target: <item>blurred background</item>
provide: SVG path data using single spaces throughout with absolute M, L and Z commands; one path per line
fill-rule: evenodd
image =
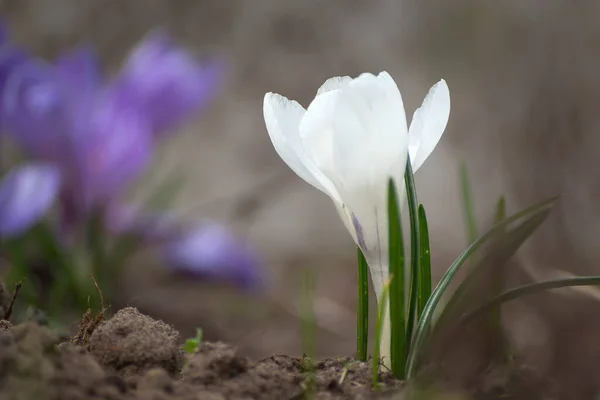
M 355 248 L 328 198 L 296 177 L 274 152 L 264 125 L 261 102 L 266 91 L 278 92 L 307 106 L 322 82 L 329 77 L 387 70 L 402 90 L 409 119 L 431 86 L 443 77 L 450 87 L 452 102 L 450 122 L 441 143 L 416 177 L 420 198 L 428 210 L 435 279 L 467 245 L 459 187 L 459 163 L 465 161 L 469 168 L 481 230 L 490 222 L 497 198 L 506 195 L 510 213 L 557 193 L 564 195 L 554 212 L 509 267 L 523 278 L 536 280 L 567 274 L 598 274 L 600 255 L 600 216 L 597 205 L 600 189 L 597 162 L 600 92 L 600 2 L 589 0 L 376 0 L 301 0 L 2 0 L 0 10 L 15 41 L 43 57 L 52 57 L 75 44 L 90 43 L 96 48 L 109 72 L 117 69 L 131 47 L 153 27 L 167 27 L 178 41 L 199 55 L 224 57 L 227 63 L 225 86 L 214 104 L 167 144 L 146 181 L 157 180 L 174 170 L 183 173 L 187 183 L 175 202 L 177 210 L 226 222 L 259 249 L 269 281 L 265 292 L 251 294 L 171 276 L 148 255 L 136 258 L 119 284 L 118 301 L 113 310 L 128 304 L 177 326 L 185 337 L 193 334 L 194 327 L 203 327 L 207 339 L 231 341 L 255 358 L 280 352 L 300 354 L 299 325 L 300 276 L 309 269 L 317 275 L 315 305 L 319 327 L 319 355 L 353 354 L 355 348 Z M 548 329 L 549 324 L 571 327 L 573 322 L 597 320 L 596 291 L 564 290 L 551 296 L 538 308 L 531 302 L 505 308 L 507 325 L 518 344 L 529 349 L 564 344 L 566 330 Z M 535 360 L 549 367 L 560 359 L 553 352 L 536 353 Z M 585 350 L 590 362 L 600 359 L 598 349 Z M 579 335 L 594 337 L 591 330 L 579 329 Z M 574 301 L 591 307 L 573 307 Z M 569 308 L 561 306 L 568 297 Z

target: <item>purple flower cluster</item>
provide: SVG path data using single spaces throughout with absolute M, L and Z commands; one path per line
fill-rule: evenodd
M 52 62 L 43 61 L 14 46 L 7 40 L 5 31 L 0 29 L 0 121 L 3 130 L 22 150 L 31 162 L 13 168 L 0 182 L 0 238 L 20 235 L 43 217 L 54 204 L 57 208 L 62 232 L 68 232 L 98 210 L 112 216 L 127 208 L 118 202 L 121 194 L 150 164 L 155 146 L 179 125 L 204 108 L 214 97 L 218 88 L 222 67 L 219 62 L 201 62 L 174 44 L 164 31 L 154 31 L 131 52 L 119 74 L 111 81 L 104 79 L 94 53 L 84 46 L 65 53 Z M 171 266 L 204 276 L 223 277 L 249 287 L 259 282 L 256 256 L 222 227 L 217 229 L 214 224 L 199 223 L 191 230 L 178 221 L 171 221 L 163 232 L 162 247 Z M 155 229 L 142 221 L 150 218 L 143 213 L 131 213 L 120 223 L 118 232 L 130 232 L 136 229 Z

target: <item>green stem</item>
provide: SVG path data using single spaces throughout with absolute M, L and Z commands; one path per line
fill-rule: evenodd
M 389 296 L 390 286 L 390 281 L 384 283 L 384 285 L 381 296 L 381 300 L 378 306 L 378 310 L 373 348 L 371 364 L 372 387 L 376 389 L 378 385 L 378 378 L 380 358 L 380 346 L 384 320 Z M 390 279 L 393 281 L 395 277 L 391 276 Z
M 364 256 L 361 250 L 357 248 L 358 264 L 358 291 L 357 320 L 357 357 L 359 361 L 367 361 L 368 333 L 368 315 L 369 311 L 368 284 L 368 266 Z

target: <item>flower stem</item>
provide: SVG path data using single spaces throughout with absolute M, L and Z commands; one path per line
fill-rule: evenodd
M 380 359 L 380 345 L 383 332 L 384 319 L 385 319 L 390 287 L 390 280 L 384 283 L 378 308 L 377 321 L 376 320 L 375 334 L 371 364 L 372 386 L 375 390 L 378 385 L 378 378 Z M 390 276 L 389 279 L 393 280 L 394 276 Z

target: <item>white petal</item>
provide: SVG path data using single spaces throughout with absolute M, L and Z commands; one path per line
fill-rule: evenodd
M 332 196 L 333 185 L 315 166 L 312 162 L 308 159 L 299 136 L 299 124 L 305 113 L 304 109 L 299 103 L 290 100 L 280 95 L 272 93 L 267 93 L 264 98 L 263 111 L 265 122 L 270 138 L 277 153 L 288 166 L 301 178 L 316 188 L 328 195 Z
M 369 74 L 363 74 L 338 90 L 323 93 L 312 102 L 300 124 L 300 134 L 305 148 L 321 171 L 337 185 L 347 186 L 351 192 L 362 190 L 374 180 L 386 182 L 389 174 L 402 174 L 403 171 L 392 170 L 398 162 L 406 159 L 407 137 L 407 130 L 401 94 L 393 80 L 386 72 L 376 76 Z
M 324 84 L 319 88 L 317 92 L 317 96 L 322 94 L 333 90 L 337 90 L 341 88 L 353 80 L 350 76 L 342 76 L 340 77 L 333 77 L 326 80 Z
M 387 241 L 387 210 L 386 191 L 389 178 L 394 177 L 398 184 L 402 182 L 407 155 L 407 128 L 401 95 L 392 78 L 385 72 L 376 77 L 371 74 L 363 74 L 338 90 L 322 93 L 312 102 L 300 124 L 300 134 L 306 151 L 317 166 L 336 186 L 351 221 L 355 218 L 359 223 L 364 244 L 361 244 L 355 226 L 344 220 L 354 239 L 363 250 L 369 263 L 381 265 L 381 261 L 386 257 Z
M 416 172 L 433 151 L 441 138 L 448 122 L 450 110 L 450 96 L 448 87 L 445 81 L 441 80 L 431 88 L 424 101 L 421 107 L 415 111 L 409 130 L 409 152 L 413 171 Z

